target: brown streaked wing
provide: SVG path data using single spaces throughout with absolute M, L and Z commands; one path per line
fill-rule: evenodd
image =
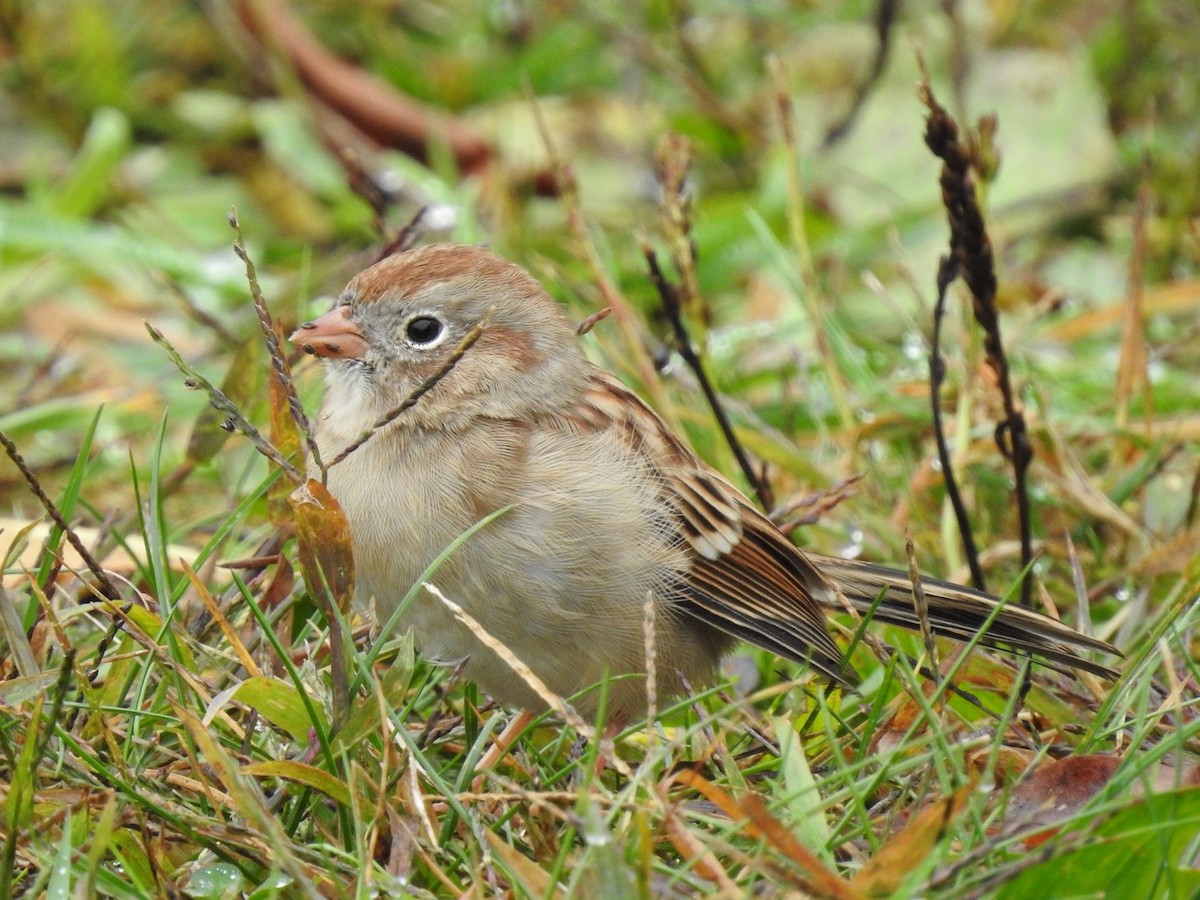
M 692 558 L 692 567 L 682 588 L 680 602 L 685 611 L 706 624 L 789 659 L 812 665 L 837 682 L 848 683 L 856 678 L 827 629 L 826 617 L 814 595 L 833 597 L 829 583 L 775 527 L 751 506 L 743 494 L 700 461 L 637 396 L 602 370 L 597 370 L 571 422 L 576 427 L 618 427 L 626 436 L 631 448 L 644 454 L 663 477 L 663 499 L 676 511 L 678 531 Z
M 937 634 L 967 643 L 976 639 L 982 645 L 1032 654 L 1045 660 L 1085 670 L 1107 678 L 1118 678 L 1118 671 L 1085 656 L 1083 652 L 1099 652 L 1119 656 L 1119 651 L 1106 642 L 1079 632 L 1048 616 L 1012 603 L 1003 604 L 994 597 L 962 585 L 922 576 L 922 589 L 926 600 L 930 627 Z M 843 597 L 862 614 L 873 613 L 875 619 L 920 632 L 921 624 L 913 599 L 909 573 L 874 564 L 809 553 L 808 560 L 827 580 L 838 585 Z
M 853 684 L 857 677 L 828 632 L 827 619 L 815 595 L 832 597 L 834 593 L 824 578 L 786 538 L 763 516 L 743 501 L 742 512 L 743 537 L 730 551 L 714 559 L 696 555 L 688 580 L 687 604 L 692 614 L 713 626 L 784 657 L 811 665 L 838 683 Z

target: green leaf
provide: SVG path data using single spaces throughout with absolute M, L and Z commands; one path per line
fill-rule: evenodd
M 310 765 L 290 760 L 271 760 L 246 765 L 241 768 L 242 774 L 263 777 L 273 777 L 286 779 L 318 790 L 345 806 L 349 806 L 351 801 L 350 793 L 346 784 L 325 771 Z
M 787 798 L 786 802 L 791 826 L 797 831 L 798 838 L 808 849 L 817 854 L 833 868 L 836 862 L 828 848 L 832 842 L 831 830 L 824 814 L 823 802 L 794 726 L 788 717 L 780 716 L 773 719 L 777 740 L 779 744 L 781 769 Z
M 187 895 L 198 900 L 229 900 L 242 896 L 246 886 L 245 878 L 239 869 L 231 864 L 222 862 L 206 866 L 194 872 L 188 881 L 186 889 Z
M 1190 897 L 1200 890 L 1200 870 L 1188 867 L 1200 843 L 1200 787 L 1145 796 L 1119 811 L 1103 824 L 1085 844 L 1072 852 L 1054 856 L 1021 872 L 995 895 L 1000 899 L 1045 896 L 1048 885 L 1056 885 L 1055 897 Z
M 117 166 L 129 151 L 131 146 L 131 129 L 128 119 L 116 109 L 100 108 L 94 115 L 68 177 L 60 186 L 52 202 L 53 212 L 69 217 L 86 218 L 95 213 L 104 201 Z
M 395 656 L 377 682 L 382 696 L 382 703 L 388 708 L 397 709 L 402 705 L 410 686 L 415 662 L 415 653 L 412 632 L 407 630 L 395 641 L 388 645 L 396 648 Z M 380 728 L 385 712 L 380 705 L 380 698 L 371 691 L 352 711 L 344 727 L 334 736 L 333 749 L 336 754 L 345 753 Z
M 58 849 L 45 893 L 46 900 L 70 900 L 72 895 L 71 884 L 71 861 L 74 850 L 74 843 L 72 839 L 72 818 L 69 808 L 62 826 Z
M 314 705 L 313 709 L 320 721 L 314 724 L 296 687 L 286 682 L 267 676 L 254 676 L 241 683 L 231 692 L 230 697 L 254 709 L 269 722 L 292 736 L 298 743 L 308 744 L 310 731 L 315 727 L 323 733 L 329 726 L 320 708 Z

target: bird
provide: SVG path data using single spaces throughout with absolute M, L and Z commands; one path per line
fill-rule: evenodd
M 815 669 L 831 683 L 852 687 L 858 678 L 830 633 L 828 611 L 851 607 L 884 622 L 920 629 L 910 574 L 880 565 L 813 553 L 798 548 L 738 487 L 700 459 L 634 391 L 586 357 L 576 328 L 558 304 L 525 269 L 478 245 L 433 244 L 390 255 L 355 276 L 327 312 L 295 330 L 290 341 L 323 361 L 325 388 L 312 433 L 322 459 L 345 457 L 327 469 L 327 487 L 347 517 L 356 567 L 356 601 L 385 622 L 434 561 L 459 542 L 427 578 L 438 592 L 417 591 L 398 619 L 428 662 L 454 667 L 503 707 L 535 713 L 547 709 L 545 695 L 516 673 L 509 657 L 519 660 L 557 697 L 568 698 L 584 719 L 603 711 L 611 723 L 629 723 L 647 712 L 646 605 L 653 604 L 656 694 L 676 698 L 714 681 L 721 659 L 741 640 Z M 1117 654 L 1115 648 L 1047 616 L 948 581 L 921 577 L 929 627 L 935 634 L 1007 649 L 1110 678 L 1116 673 L 1091 654 Z M 483 641 L 441 597 L 462 608 L 494 641 Z

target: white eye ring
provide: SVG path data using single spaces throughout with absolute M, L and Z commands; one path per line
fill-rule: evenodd
M 435 314 L 428 312 L 420 312 L 410 317 L 402 327 L 402 338 L 407 345 L 418 350 L 427 350 L 435 348 L 444 342 L 449 334 L 449 330 L 443 320 Z

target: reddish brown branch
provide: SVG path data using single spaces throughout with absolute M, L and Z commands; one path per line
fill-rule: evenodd
M 487 166 L 495 153 L 490 144 L 466 125 L 425 104 L 398 92 L 394 87 L 330 53 L 282 0 L 237 0 L 238 16 L 251 35 L 265 47 L 282 51 L 299 78 L 315 97 L 336 111 L 366 135 L 383 145 L 397 149 L 422 161 L 428 161 L 432 149 L 441 146 L 447 147 L 462 173 L 477 173 Z

